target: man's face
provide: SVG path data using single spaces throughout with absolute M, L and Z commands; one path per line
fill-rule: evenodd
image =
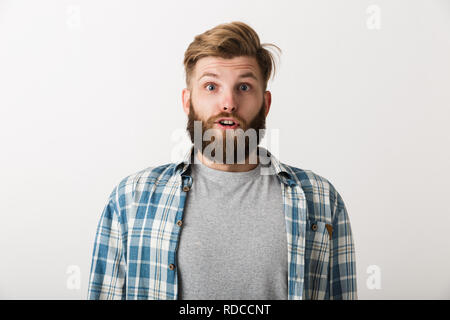
M 187 129 L 194 144 L 194 121 L 202 121 L 201 138 L 206 130 L 214 130 L 216 137 L 221 138 L 223 146 L 223 162 L 226 158 L 226 143 L 232 143 L 234 147 L 234 163 L 238 162 L 237 155 L 237 138 L 232 134 L 228 142 L 226 133 L 227 129 L 235 132 L 239 129 L 243 130 L 254 129 L 257 135 L 257 145 L 250 145 L 247 138 L 245 142 L 245 158 L 256 148 L 262 138 L 259 134 L 259 129 L 265 129 L 265 120 L 270 107 L 271 99 L 269 91 L 263 92 L 263 82 L 259 67 L 255 58 L 245 57 L 236 57 L 232 59 L 226 59 L 214 57 L 206 57 L 198 60 L 191 78 L 191 90 L 183 89 L 183 107 L 188 116 Z M 221 125 L 219 121 L 222 117 L 232 119 L 234 126 Z M 202 140 L 202 152 L 212 141 L 206 141 Z M 211 156 L 215 155 L 213 150 Z M 208 156 L 208 152 L 203 155 Z

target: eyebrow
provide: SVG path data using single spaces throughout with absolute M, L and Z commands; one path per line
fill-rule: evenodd
M 247 72 L 240 75 L 239 74 L 239 78 L 252 78 L 257 81 L 258 81 L 257 77 L 255 76 L 253 72 Z M 204 72 L 198 79 L 198 81 L 202 78 L 207 76 L 215 78 L 219 78 L 220 77 L 216 74 L 211 72 Z

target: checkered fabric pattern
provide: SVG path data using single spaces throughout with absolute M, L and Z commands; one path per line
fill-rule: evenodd
M 176 255 L 181 227 L 179 222 L 183 219 L 185 200 L 193 181 L 188 169 L 193 160 L 193 146 L 181 162 L 147 168 L 122 179 L 112 191 L 100 217 L 94 243 L 88 290 L 88 299 L 178 299 L 178 285 Z M 281 184 L 285 215 L 288 257 L 288 300 L 313 299 L 357 299 L 355 250 L 349 218 L 343 199 L 328 180 L 309 170 L 300 169 L 282 163 L 265 148 L 259 147 L 259 153 L 267 155 L 267 167 L 269 174 L 276 174 Z

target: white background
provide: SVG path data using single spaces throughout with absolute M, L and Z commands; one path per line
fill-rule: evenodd
M 282 162 L 317 173 L 330 180 L 342 196 L 348 209 L 356 248 L 359 299 L 450 299 L 450 186 L 450 129 L 450 1 L 333 1 L 129 1 L 0 1 L 0 137 L 1 141 L 0 200 L 0 299 L 85 299 L 96 227 L 107 198 L 115 185 L 126 176 L 147 167 L 171 162 L 179 141 L 172 138 L 184 130 L 187 118 L 182 110 L 181 91 L 184 87 L 183 54 L 193 37 L 220 23 L 239 20 L 247 23 L 257 31 L 262 41 L 277 44 L 283 51 L 275 78 L 269 84 L 273 99 L 266 128 L 280 130 L 279 157 Z M 381 286 L 378 290 L 367 285 L 371 278 L 370 266 L 378 266 Z M 79 275 L 79 289 L 74 280 Z

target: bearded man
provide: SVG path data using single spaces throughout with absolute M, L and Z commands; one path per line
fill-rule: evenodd
M 264 135 L 265 121 L 271 107 L 271 92 L 267 90 L 267 82 L 275 66 L 272 53 L 266 48 L 272 44 L 261 44 L 257 33 L 245 23 L 234 22 L 219 25 L 195 37 L 185 52 L 186 87 L 182 91 L 183 110 L 188 118 L 187 129 L 193 145 L 182 161 L 147 168 L 124 178 L 113 190 L 100 218 L 94 246 L 87 299 L 266 299 L 357 299 L 355 252 L 349 217 L 342 198 L 330 182 L 314 172 L 284 164 L 259 144 Z

